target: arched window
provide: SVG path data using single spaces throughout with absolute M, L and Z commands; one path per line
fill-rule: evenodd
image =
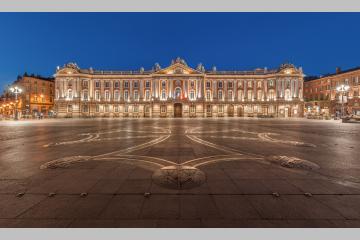
M 181 97 L 181 90 L 179 87 L 175 89 L 175 98 L 178 99 Z
M 190 92 L 190 100 L 195 100 L 195 93 L 192 89 Z
M 68 91 L 67 96 L 70 101 L 73 97 L 73 94 L 72 89 L 68 89 Z

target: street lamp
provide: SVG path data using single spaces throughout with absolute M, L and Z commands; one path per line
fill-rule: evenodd
M 22 89 L 21 89 L 16 86 L 15 87 L 11 87 L 10 90 L 11 92 L 15 94 L 15 120 L 18 120 L 18 113 L 17 109 L 18 101 L 18 93 L 19 95 L 22 91 Z
M 336 87 L 336 91 L 341 94 L 341 117 L 345 116 L 344 115 L 344 96 L 346 92 L 350 89 L 350 86 L 348 85 L 342 84 Z

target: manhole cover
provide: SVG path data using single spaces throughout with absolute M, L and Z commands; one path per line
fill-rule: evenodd
M 206 178 L 205 173 L 198 169 L 190 166 L 167 166 L 155 171 L 153 175 L 153 179 L 155 183 L 159 185 L 167 188 L 176 189 L 188 189 L 193 188 L 199 186 L 204 183 Z

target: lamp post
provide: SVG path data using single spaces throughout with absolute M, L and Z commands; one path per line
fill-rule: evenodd
M 345 116 L 344 115 L 344 96 L 346 92 L 350 89 L 350 86 L 348 85 L 342 84 L 336 87 L 336 91 L 341 94 L 341 117 Z
M 11 87 L 10 90 L 11 92 L 15 94 L 15 120 L 18 120 L 18 108 L 17 110 L 18 102 L 18 93 L 19 95 L 22 91 L 22 89 L 21 89 L 16 86 L 15 87 Z

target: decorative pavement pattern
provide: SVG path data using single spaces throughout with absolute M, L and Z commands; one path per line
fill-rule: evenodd
M 229 119 L 106 119 L 102 120 L 55 120 L 24 122 L 0 122 L 1 135 L 0 180 L 0 227 L 6 227 L 360 227 L 360 168 L 358 143 L 360 127 L 332 121 Z

